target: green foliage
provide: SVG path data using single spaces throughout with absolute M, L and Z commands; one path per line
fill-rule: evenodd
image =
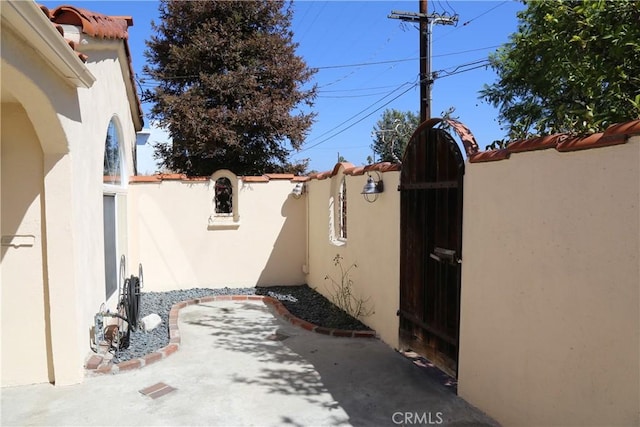
M 627 0 L 613 1 L 574 1 L 541 0 L 524 2 L 527 7 L 518 14 L 519 22 L 518 32 L 512 35 L 509 42 L 489 58 L 498 75 L 498 81 L 479 92 L 482 98 L 500 109 L 500 123 L 506 126 L 511 139 L 525 138 L 535 134 L 548 134 L 565 132 L 581 134 L 602 131 L 611 124 L 630 120 L 640 117 L 640 2 Z M 496 141 L 494 145 L 501 145 L 501 141 Z
M 367 308 L 366 305 L 370 298 L 365 299 L 355 296 L 353 292 L 353 281 L 350 276 L 350 272 L 353 268 L 357 268 L 355 262 L 346 268 L 342 264 L 343 257 L 337 253 L 333 260 L 333 264 L 340 270 L 340 279 L 336 280 L 329 275 L 325 276 L 325 280 L 329 280 L 332 286 L 329 290 L 332 302 L 347 313 L 355 318 L 365 317 L 374 314 L 372 310 Z
M 144 97 L 154 103 L 150 117 L 168 130 L 173 140 L 173 145 L 156 145 L 155 155 L 167 169 L 192 175 L 207 175 L 220 168 L 227 168 L 240 175 L 293 171 L 306 168 L 304 164 L 288 163 L 289 148 L 298 148 L 303 141 L 315 115 L 301 113 L 297 108 L 303 104 L 312 105 L 317 89 L 302 90 L 302 86 L 315 74 L 296 53 L 291 30 L 292 8 L 289 2 L 265 0 L 239 1 L 184 1 L 162 0 L 160 4 L 160 22 L 153 25 L 155 33 L 147 43 L 146 55 L 150 64 L 144 69 L 158 84 L 155 89 L 145 91 Z
M 403 112 L 393 109 L 386 109 L 381 118 L 374 127 L 372 134 L 374 139 L 372 147 L 377 156 L 379 161 L 399 162 L 402 158 L 406 147 L 412 134 L 416 130 L 420 123 L 418 114 L 409 111 Z

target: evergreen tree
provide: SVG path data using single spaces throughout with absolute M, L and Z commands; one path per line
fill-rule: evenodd
M 187 1 L 161 0 L 159 8 L 161 22 L 152 24 L 155 33 L 147 43 L 146 56 L 149 64 L 143 71 L 159 84 L 153 89 L 145 92 L 145 98 L 153 102 L 151 117 L 168 130 L 174 144 L 156 144 L 155 155 L 167 169 L 191 175 L 208 175 L 218 169 L 227 168 L 240 176 L 305 169 L 306 165 L 295 165 L 288 162 L 289 150 L 300 147 L 315 116 L 298 110 L 304 104 L 311 106 L 316 95 L 316 87 L 304 88 L 315 72 L 296 53 L 291 31 L 292 3 L 269 0 L 235 1 Z

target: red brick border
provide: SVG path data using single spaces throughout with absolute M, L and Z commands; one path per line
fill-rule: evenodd
M 318 326 L 292 315 L 280 301 L 269 296 L 253 295 L 213 295 L 180 302 L 173 305 L 169 313 L 169 345 L 139 358 L 133 359 L 117 364 L 112 363 L 110 359 L 104 359 L 101 355 L 92 354 L 85 364 L 86 371 L 90 374 L 113 374 L 141 368 L 164 359 L 179 350 L 181 340 L 178 325 L 178 316 L 181 309 L 191 305 L 209 302 L 222 301 L 262 301 L 266 304 L 273 307 L 277 315 L 295 326 L 320 334 L 338 337 L 365 338 L 377 338 L 376 331 L 332 329 Z

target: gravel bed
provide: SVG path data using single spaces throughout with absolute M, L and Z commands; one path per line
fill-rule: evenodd
M 144 356 L 165 346 L 169 343 L 169 325 L 168 318 L 171 307 L 178 302 L 214 295 L 264 295 L 279 299 L 293 315 L 317 325 L 331 328 L 355 330 L 370 330 L 367 326 L 337 307 L 323 296 L 306 285 L 301 286 L 282 286 L 263 288 L 197 288 L 164 292 L 142 292 L 140 300 L 140 319 L 154 312 L 161 317 L 162 323 L 156 328 L 150 332 L 138 331 L 131 331 L 129 348 L 117 351 L 111 361 L 117 363 Z

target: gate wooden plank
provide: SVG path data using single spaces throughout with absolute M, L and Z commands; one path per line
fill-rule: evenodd
M 440 129 L 419 128 L 409 141 L 404 158 L 399 189 L 401 193 L 401 236 L 400 307 L 399 312 L 401 345 L 422 349 L 427 357 L 447 371 L 455 373 L 457 366 L 459 332 L 460 266 L 456 259 L 448 260 L 432 255 L 436 247 L 448 249 L 457 254 L 461 254 L 462 190 L 464 163 L 460 150 L 450 135 Z

